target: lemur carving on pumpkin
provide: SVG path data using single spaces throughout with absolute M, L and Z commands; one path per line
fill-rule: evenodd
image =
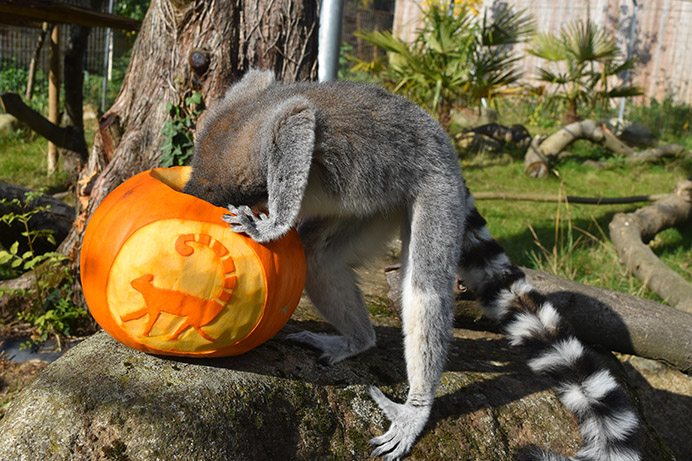
M 176 340 L 181 333 L 188 327 L 194 328 L 198 333 L 208 341 L 212 342 L 216 340 L 203 331 L 202 327 L 213 321 L 219 314 L 231 297 L 236 283 L 236 277 L 233 273 L 235 269 L 232 258 L 226 248 L 219 241 L 213 240 L 208 234 L 183 234 L 176 239 L 175 248 L 179 254 L 186 257 L 192 255 L 194 251 L 189 242 L 196 242 L 212 249 L 222 265 L 224 272 L 224 280 L 220 291 L 210 300 L 200 298 L 184 292 L 153 286 L 154 275 L 148 273 L 134 279 L 130 283 L 133 288 L 142 294 L 145 303 L 144 307 L 122 316 L 121 320 L 125 322 L 141 318 L 148 314 L 148 319 L 143 334 L 147 337 L 162 312 L 185 318 L 176 330 L 168 336 L 168 340 Z

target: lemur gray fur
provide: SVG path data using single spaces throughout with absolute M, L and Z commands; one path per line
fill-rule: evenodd
M 455 151 L 445 131 L 421 108 L 378 87 L 346 82 L 280 84 L 269 71 L 252 70 L 210 109 L 196 135 L 192 177 L 183 190 L 218 206 L 228 206 L 230 213 L 224 218 L 235 232 L 245 233 L 260 243 L 277 239 L 297 224 L 307 257 L 306 292 L 316 308 L 340 333 L 339 337 L 305 331 L 289 337 L 320 350 L 320 363 L 333 364 L 375 346 L 375 333 L 352 269 L 383 245 L 399 227 L 401 233 L 403 274 L 402 319 L 409 389 L 406 403 L 394 403 L 374 386 L 368 392 L 392 423 L 386 434 L 372 439 L 373 455 L 397 460 L 408 452 L 426 424 L 445 363 L 453 322 L 453 283 L 456 273 L 481 300 L 485 313 L 499 322 L 512 345 L 523 346 L 533 355 L 528 364 L 535 372 L 555 377 L 560 383 L 556 389 L 562 401 L 578 417 L 585 444 L 573 460 L 639 461 L 640 424 L 627 395 L 613 377 L 569 330 L 548 300 L 527 282 L 522 271 L 510 262 L 501 246 L 492 239 L 463 180 Z M 536 450 L 532 459 L 553 460 L 566 458 Z M 254 215 L 249 206 L 265 204 L 269 214 Z

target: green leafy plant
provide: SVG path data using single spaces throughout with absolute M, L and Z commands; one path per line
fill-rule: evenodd
M 201 93 L 195 92 L 190 96 L 184 99 L 182 105 L 174 105 L 168 102 L 166 109 L 172 119 L 164 124 L 162 131 L 164 138 L 164 142 L 161 148 L 163 153 L 161 159 L 161 165 L 165 167 L 184 165 L 188 163 L 192 155 L 193 137 L 197 119 L 201 114 L 203 110 L 203 103 Z
M 14 242 L 8 250 L 0 250 L 0 265 L 7 265 L 13 269 L 32 272 L 33 291 L 2 288 L 0 295 L 8 293 L 33 297 L 34 301 L 26 310 L 18 313 L 18 319 L 32 324 L 41 340 L 45 341 L 49 336 L 54 336 L 60 348 L 60 336 L 69 336 L 74 321 L 86 314 L 85 310 L 71 303 L 72 292 L 69 288 L 72 283 L 66 256 L 57 252 L 35 253 L 35 244 L 38 238 L 44 238 L 55 246 L 56 242 L 52 230 L 31 230 L 29 222 L 34 215 L 49 210 L 51 206 L 41 206 L 31 207 L 31 203 L 43 192 L 35 191 L 26 193 L 24 201 L 17 199 L 10 200 L 2 199 L 0 203 L 18 211 L 6 213 L 0 217 L 0 222 L 9 225 L 18 221 L 24 230 L 21 234 L 26 240 L 28 250 L 19 253 L 19 241 Z
M 576 21 L 565 26 L 558 35 L 547 33 L 537 33 L 534 37 L 528 52 L 549 62 L 549 66 L 543 66 L 537 69 L 538 79 L 548 85 L 548 96 L 551 101 L 561 105 L 565 112 L 565 122 L 569 123 L 594 114 L 598 110 L 606 110 L 609 101 L 613 98 L 634 96 L 642 94 L 642 89 L 622 82 L 616 82 L 616 76 L 627 69 L 633 68 L 633 60 L 624 59 L 612 36 L 608 35 L 603 29 L 589 21 Z
M 23 95 L 26 90 L 29 72 L 28 68 L 20 65 L 14 57 L 10 59 L 3 59 L 0 63 L 0 93 L 9 92 L 14 92 Z M 33 96 L 31 100 L 25 102 L 35 110 L 42 113 L 46 113 L 48 105 L 48 81 L 46 75 L 42 70 L 38 69 L 36 73 Z
M 667 94 L 661 101 L 651 98 L 648 105 L 636 105 L 631 107 L 627 116 L 628 120 L 639 123 L 651 129 L 657 138 L 663 138 L 681 144 L 686 145 L 689 150 L 692 145 L 692 105 L 686 104 L 676 101 L 672 94 Z
M 120 0 L 115 3 L 115 11 L 117 14 L 141 21 L 143 20 L 150 5 L 150 0 Z M 126 31 L 125 35 L 131 43 L 134 43 L 138 31 Z
M 68 289 L 52 289 L 48 295 L 40 311 L 36 312 L 25 311 L 18 314 L 18 319 L 29 322 L 36 328 L 37 338 L 40 342 L 45 342 L 50 337 L 55 338 L 57 348 L 61 350 L 61 336 L 70 336 L 73 332 L 73 327 L 79 319 L 88 313 L 85 309 L 74 304 L 70 300 L 72 296 L 72 291 Z
M 509 7 L 498 10 L 491 19 L 486 11 L 480 20 L 476 7 L 480 2 L 470 1 L 450 3 L 435 1 L 423 9 L 423 25 L 413 43 L 407 43 L 388 32 L 375 31 L 356 35 L 388 52 L 388 56 L 375 61 L 367 62 L 352 58 L 355 63 L 354 69 L 378 74 L 383 73 L 385 81 L 393 91 L 403 94 L 429 110 L 445 127 L 449 127 L 451 109 L 456 105 L 462 104 L 480 107 L 482 100 L 493 102 L 493 98 L 507 95 L 516 90 L 510 90 L 510 86 L 518 81 L 521 75 L 516 63 L 520 59 L 513 54 L 511 46 L 523 40 L 533 29 L 533 20 L 524 12 L 516 12 Z
M 128 68 L 131 57 L 132 50 L 130 49 L 120 56 L 114 58 L 112 64 L 112 78 L 107 81 L 106 90 L 106 107 L 110 107 L 118 96 Z M 84 103 L 91 103 L 100 106 L 102 97 L 103 85 L 103 76 L 97 74 L 93 74 L 85 70 L 84 73 L 84 83 L 83 87 Z

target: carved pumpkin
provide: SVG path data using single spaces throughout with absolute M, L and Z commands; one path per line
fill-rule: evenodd
M 221 218 L 228 211 L 181 192 L 190 174 L 190 167 L 150 169 L 127 180 L 104 199 L 89 221 L 82 244 L 80 260 L 83 291 L 91 313 L 101 327 L 117 340 L 133 348 L 155 354 L 186 356 L 225 356 L 243 353 L 268 340 L 282 328 L 291 316 L 300 298 L 305 280 L 305 257 L 298 234 L 294 229 L 281 239 L 267 244 L 259 244 L 244 235 L 234 233 Z

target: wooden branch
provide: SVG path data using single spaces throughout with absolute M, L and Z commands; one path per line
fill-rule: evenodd
M 472 194 L 476 200 L 495 200 L 518 201 L 549 202 L 565 202 L 577 204 L 605 205 L 618 204 L 627 204 L 631 203 L 656 201 L 668 196 L 668 194 L 659 194 L 636 196 L 603 198 L 595 197 L 564 196 L 552 195 L 526 194 L 493 192 L 476 192 Z
M 676 227 L 689 222 L 692 217 L 692 181 L 680 181 L 674 191 L 665 198 L 632 213 L 617 213 L 609 225 L 611 239 L 622 263 L 648 287 L 664 299 L 670 305 L 688 313 L 692 313 L 692 285 L 661 261 L 646 244 L 658 233 L 667 228 Z
M 588 286 L 554 276 L 546 273 L 523 268 L 529 282 L 548 297 L 550 301 L 571 325 L 578 337 L 588 344 L 598 345 L 610 350 L 663 361 L 687 373 L 692 372 L 692 315 L 649 300 L 619 292 Z M 495 322 L 483 316 L 475 301 L 467 301 L 471 296 L 467 292 L 458 294 L 455 315 L 458 323 L 468 328 L 496 330 Z M 400 269 L 391 266 L 386 273 L 390 289 L 388 296 L 397 305 L 401 295 L 400 280 Z
M 0 4 L 0 12 L 1 16 L 9 15 L 25 18 L 29 21 L 39 24 L 44 21 L 56 24 L 76 24 L 85 26 L 100 27 L 128 30 L 139 30 L 140 22 L 130 18 L 118 15 L 105 13 L 63 4 L 62 2 L 47 0 L 3 0 Z
M 665 157 L 689 156 L 690 154 L 684 147 L 676 144 L 671 144 L 652 148 L 637 152 L 633 152 L 626 160 L 629 163 L 636 163 L 655 162 Z
M 627 156 L 632 154 L 632 149 L 608 132 L 603 130 L 600 125 L 591 120 L 584 120 L 567 125 L 541 142 L 541 138 L 534 138 L 525 157 L 524 167 L 525 173 L 534 178 L 546 177 L 550 169 L 550 162 L 556 158 L 558 154 L 576 140 L 583 139 L 599 144 L 616 153 Z
M 28 101 L 32 100 L 35 77 L 37 68 L 37 64 L 40 58 L 40 52 L 48 32 L 52 26 L 45 22 L 43 22 L 38 38 L 36 46 L 35 46 L 30 65 L 27 81 L 27 86 L 25 94 L 25 99 Z
M 24 123 L 37 133 L 50 141 L 60 147 L 74 151 L 79 153 L 85 157 L 87 156 L 86 147 L 81 133 L 73 127 L 69 126 L 65 127 L 61 127 L 54 124 L 24 103 L 19 95 L 11 92 L 0 94 L 0 104 L 5 112 L 13 115 L 19 120 Z
M 531 137 L 529 132 L 523 125 L 515 124 L 509 127 L 495 123 L 490 123 L 479 126 L 466 130 L 465 133 L 474 133 L 489 137 L 503 144 L 508 143 L 513 144 L 520 148 L 526 149 L 531 141 Z
M 692 315 L 673 309 L 654 301 L 614 291 L 584 285 L 545 273 L 524 268 L 528 281 L 547 296 L 560 312 L 570 323 L 580 338 L 590 344 L 598 344 L 610 350 L 663 361 L 687 373 L 692 372 Z
M 29 18 L 29 17 L 20 15 L 16 15 L 8 13 L 0 14 L 0 24 L 16 27 L 34 28 L 38 29 L 42 28 L 42 21 Z
M 532 178 L 542 178 L 548 176 L 550 171 L 550 164 L 554 158 L 546 155 L 541 149 L 540 144 L 546 139 L 542 136 L 534 136 L 525 155 L 524 162 L 524 172 Z

